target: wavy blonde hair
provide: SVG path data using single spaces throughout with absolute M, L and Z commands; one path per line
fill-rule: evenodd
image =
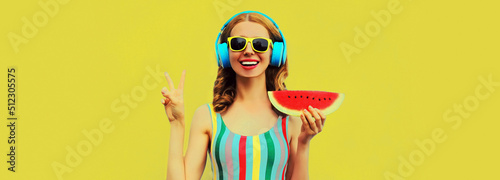
M 213 104 L 215 112 L 220 113 L 225 112 L 233 102 L 236 95 L 236 74 L 232 68 L 225 68 L 219 67 L 217 77 L 214 86 L 214 91 Z M 220 39 L 222 43 L 226 42 L 232 30 L 236 24 L 246 21 L 253 22 L 263 25 L 268 31 L 270 39 L 274 42 L 283 42 L 283 39 L 275 25 L 268 19 L 262 15 L 257 13 L 243 13 L 232 19 L 221 34 Z M 270 66 L 269 65 L 265 71 L 266 81 L 266 87 L 267 91 L 277 91 L 286 90 L 285 80 L 288 75 L 288 60 L 284 64 L 279 67 Z M 280 112 L 273 107 L 273 109 L 278 115 L 285 115 Z

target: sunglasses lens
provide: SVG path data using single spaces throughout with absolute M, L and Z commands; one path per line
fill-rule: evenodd
M 230 47 L 234 50 L 238 51 L 243 49 L 244 48 L 246 44 L 246 40 L 243 38 L 232 38 L 230 43 Z
M 254 39 L 252 43 L 254 44 L 252 44 L 255 50 L 260 51 L 266 51 L 268 48 L 269 43 L 268 40 L 264 39 Z

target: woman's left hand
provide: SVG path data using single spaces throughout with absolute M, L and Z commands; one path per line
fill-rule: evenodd
M 316 108 L 309 106 L 307 110 L 305 109 L 304 108 L 303 112 L 300 117 L 302 121 L 301 134 L 300 132 L 299 138 L 299 142 L 304 144 L 309 143 L 310 140 L 316 135 L 322 131 L 326 118 L 326 117 L 321 111 Z

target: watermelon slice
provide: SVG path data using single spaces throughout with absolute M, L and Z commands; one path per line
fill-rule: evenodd
M 286 114 L 294 116 L 300 116 L 303 109 L 308 109 L 309 105 L 322 111 L 326 115 L 330 114 L 337 110 L 341 104 L 344 98 L 344 94 L 340 93 L 321 91 L 286 90 L 287 91 L 268 91 L 268 95 L 271 102 L 274 107 L 280 111 Z

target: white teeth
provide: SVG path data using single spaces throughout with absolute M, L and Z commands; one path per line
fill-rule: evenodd
M 259 63 L 256 61 L 242 61 L 241 64 L 244 65 L 255 65 Z

